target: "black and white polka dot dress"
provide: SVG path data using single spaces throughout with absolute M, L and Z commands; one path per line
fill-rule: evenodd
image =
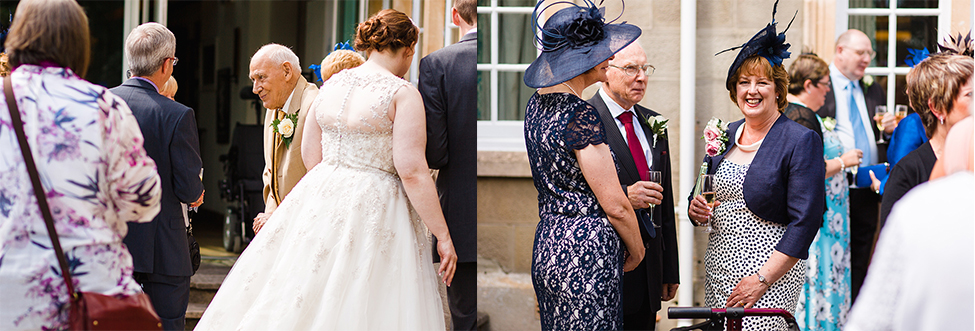
M 707 306 L 715 308 L 725 308 L 728 297 L 742 278 L 756 274 L 771 256 L 775 246 L 785 233 L 788 226 L 763 220 L 749 210 L 745 203 L 742 187 L 749 164 L 739 165 L 725 159 L 719 166 L 715 175 L 715 193 L 720 205 L 714 209 L 712 223 L 714 230 L 710 235 L 708 248 L 705 257 L 706 278 L 705 285 L 705 302 Z M 804 280 L 805 261 L 800 260 L 793 268 L 771 286 L 753 308 L 783 308 L 794 314 Z M 788 330 L 782 317 L 747 317 L 743 319 L 743 330 Z

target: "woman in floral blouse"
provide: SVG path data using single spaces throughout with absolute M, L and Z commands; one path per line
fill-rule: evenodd
M 146 154 L 138 125 L 125 103 L 102 87 L 83 80 L 90 56 L 88 22 L 82 8 L 73 0 L 42 1 L 24 0 L 19 3 L 5 46 L 10 59 L 12 84 L 3 84 L 4 89 L 13 88 L 26 133 L 53 215 L 55 226 L 78 290 L 106 294 L 133 294 L 142 291 L 132 277 L 132 259 L 122 242 L 127 230 L 126 222 L 148 222 L 158 213 L 160 190 L 154 162 Z M 64 329 L 66 325 L 69 298 L 42 214 L 39 209 L 11 122 L 6 99 L 0 98 L 0 187 L 0 306 L 0 329 Z

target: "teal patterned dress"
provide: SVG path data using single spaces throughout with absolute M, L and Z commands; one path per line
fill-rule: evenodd
M 849 217 L 849 190 L 845 172 L 842 171 L 826 179 L 826 200 L 827 206 L 822 226 L 810 247 L 806 270 L 806 279 L 796 312 L 798 323 L 803 330 L 843 330 L 851 304 L 850 244 Z M 828 129 L 821 118 L 817 117 L 823 129 L 824 151 L 824 158 L 828 160 L 841 156 L 844 151 L 836 132 Z

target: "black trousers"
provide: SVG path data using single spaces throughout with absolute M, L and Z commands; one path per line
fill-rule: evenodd
M 634 270 L 624 274 L 623 281 L 623 292 L 620 298 L 624 298 L 623 304 L 629 304 L 638 307 L 635 311 L 630 307 L 623 307 L 623 330 L 655 330 L 656 322 L 656 311 L 652 309 L 650 299 L 647 294 L 647 262 L 645 258 Z M 633 300 L 634 297 L 640 299 Z
M 143 290 L 149 297 L 162 323 L 163 330 L 176 330 L 181 331 L 185 329 L 185 314 L 188 306 L 190 285 L 190 276 L 172 276 L 156 274 L 142 273 L 135 272 L 133 276 L 136 281 L 142 286 Z
M 452 322 L 452 326 L 454 330 L 475 330 L 477 317 L 477 286 L 476 282 L 477 270 L 476 262 L 462 262 L 457 264 L 454 276 L 450 287 L 447 288 L 447 292 Z
M 871 257 L 871 251 L 875 234 L 879 219 L 879 212 L 880 196 L 868 188 L 850 188 L 850 229 L 851 271 L 852 299 L 855 300 L 866 276 Z

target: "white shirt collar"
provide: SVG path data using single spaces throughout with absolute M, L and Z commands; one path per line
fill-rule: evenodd
M 834 63 L 829 66 L 832 83 L 832 88 L 835 90 L 847 90 L 847 89 L 853 81 L 847 77 L 836 67 Z
M 291 104 L 294 94 L 295 90 L 297 87 L 297 82 L 295 86 L 295 87 L 291 92 L 286 102 L 282 108 L 278 110 L 290 115 L 289 111 L 290 107 L 290 102 Z
M 601 97 L 606 105 L 611 115 L 616 118 L 625 111 L 629 111 L 638 116 L 632 106 L 630 109 L 624 109 L 614 100 L 610 97 L 603 87 L 599 88 L 598 93 Z

